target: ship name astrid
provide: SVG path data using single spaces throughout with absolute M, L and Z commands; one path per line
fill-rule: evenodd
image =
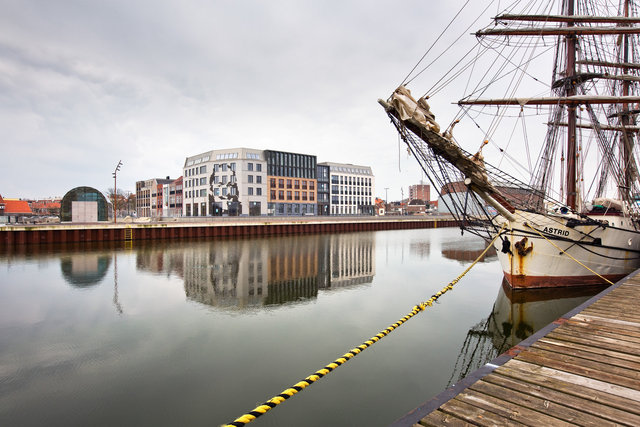
M 545 233 L 558 235 L 563 236 L 569 236 L 569 231 L 556 228 L 549 227 L 545 227 L 543 231 Z

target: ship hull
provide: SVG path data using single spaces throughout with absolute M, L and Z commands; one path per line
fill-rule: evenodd
M 507 230 L 495 244 L 500 262 L 506 279 L 512 288 L 548 288 L 581 286 L 607 283 L 605 279 L 616 282 L 640 267 L 640 233 L 634 230 L 629 219 L 622 217 L 606 217 L 607 225 L 600 225 L 573 217 L 558 215 L 547 215 L 516 211 L 517 221 L 508 221 Z M 604 218 L 592 217 L 598 221 Z M 502 241 L 508 240 L 508 245 Z

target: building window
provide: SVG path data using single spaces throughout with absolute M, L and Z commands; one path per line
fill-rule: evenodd
M 276 198 L 276 190 L 270 190 L 270 197 L 272 200 Z
M 258 188 L 260 187 L 256 188 L 256 195 L 258 196 L 262 196 L 262 188 Z
M 253 195 L 253 187 L 248 187 L 248 194 L 249 196 Z
M 235 171 L 236 169 L 236 164 L 234 163 L 230 163 L 229 166 L 231 171 Z
M 227 170 L 227 164 L 225 163 L 224 162 L 221 166 L 221 170 L 224 172 L 228 171 Z
M 291 179 L 287 179 L 287 188 L 290 189 L 292 188 L 292 181 Z
M 306 190 L 307 189 L 307 185 L 308 181 L 304 180 L 302 182 L 302 190 Z
M 206 191 L 208 190 L 204 189 L 201 189 L 200 192 L 200 197 L 206 197 Z
M 256 178 L 256 182 L 257 184 L 261 184 L 262 182 L 262 177 L 261 175 L 257 175 Z
M 253 183 L 253 175 L 249 175 L 247 176 L 248 178 L 248 183 Z
M 258 163 L 257 165 L 256 163 L 256 171 L 261 172 L 262 170 L 262 164 Z
M 279 179 L 278 182 L 278 187 L 280 188 L 284 188 L 284 179 Z
M 285 199 L 284 194 L 284 190 L 279 190 L 278 193 L 278 198 L 279 200 L 283 200 Z
M 292 200 L 292 191 L 287 191 L 287 200 Z
M 226 196 L 227 194 L 227 188 L 225 187 L 223 188 L 222 189 L 222 196 Z
M 312 192 L 310 193 L 309 194 L 309 199 L 310 201 L 314 201 L 314 193 Z
M 270 184 L 269 184 L 271 188 L 275 188 L 276 186 L 276 179 L 274 178 L 270 178 Z
M 220 194 L 220 190 L 219 188 L 215 188 L 214 190 L 214 194 L 215 196 L 219 196 Z
M 205 174 L 206 172 L 206 166 L 201 166 L 200 168 L 200 172 L 201 174 Z
M 202 185 L 206 185 L 207 181 L 206 183 L 206 177 L 202 177 L 201 179 L 200 177 L 200 181 L 199 184 Z
M 249 171 L 253 171 L 253 163 L 247 163 L 247 170 Z
M 300 193 L 299 191 L 295 191 L 294 194 L 294 199 L 296 200 L 300 200 Z
M 223 185 L 227 183 L 228 178 L 229 177 L 225 175 L 223 176 L 222 177 L 222 183 Z
M 219 164 L 214 164 L 214 172 L 219 172 L 220 166 Z
M 307 200 L 307 193 L 308 192 L 304 191 L 302 193 L 302 200 L 305 201 Z
M 294 180 L 294 188 L 299 190 L 300 188 L 300 180 Z

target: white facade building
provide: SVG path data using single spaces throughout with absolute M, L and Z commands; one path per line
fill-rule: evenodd
M 186 158 L 183 170 L 183 216 L 226 216 L 249 215 L 253 216 L 266 215 L 267 211 L 267 170 L 264 155 L 262 150 L 242 148 L 229 148 L 231 149 L 213 150 Z
M 375 180 L 371 168 L 367 166 L 327 162 L 323 162 L 318 165 L 325 165 L 329 167 L 330 180 L 330 215 L 375 215 Z

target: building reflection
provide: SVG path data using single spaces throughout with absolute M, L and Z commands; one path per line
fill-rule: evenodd
M 504 278 L 490 316 L 481 321 L 470 329 L 467 334 L 449 382 L 450 386 L 497 357 L 533 334 L 564 315 L 604 289 L 602 286 L 588 286 L 576 288 L 559 288 L 520 290 L 512 290 Z
M 111 263 L 111 255 L 103 253 L 75 253 L 63 256 L 60 259 L 61 272 L 64 279 L 67 283 L 75 287 L 84 288 L 96 285 L 103 280 L 108 270 Z
M 319 292 L 371 283 L 375 274 L 374 248 L 375 244 L 373 233 L 352 233 L 348 234 L 297 236 L 243 240 L 219 240 L 211 242 L 196 242 L 187 246 L 177 245 L 139 251 L 136 262 L 138 268 L 156 273 L 179 276 L 183 279 L 186 296 L 191 300 L 217 307 L 257 307 L 299 302 L 317 298 Z
M 467 242 L 463 245 L 459 242 L 448 242 L 442 245 L 441 255 L 445 258 L 463 262 L 473 262 L 483 253 L 486 247 L 486 244 L 484 240 L 475 240 Z M 488 262 L 497 256 L 496 248 L 492 246 L 478 262 Z

